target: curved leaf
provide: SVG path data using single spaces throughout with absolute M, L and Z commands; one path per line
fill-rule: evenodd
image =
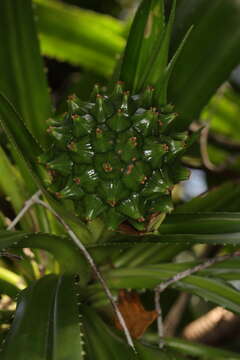
M 79 324 L 77 298 L 76 290 L 73 277 L 68 277 L 64 276 L 60 277 L 49 275 L 39 280 L 23 291 L 19 298 L 15 317 L 3 348 L 1 359 L 15 359 L 50 360 L 63 360 L 68 359 L 75 360 L 79 360 L 83 359 L 83 346 L 81 336 L 82 336 Z
M 91 242 L 91 235 L 86 226 L 86 225 L 81 222 L 80 219 L 71 212 L 65 209 L 63 205 L 54 198 L 46 191 L 41 174 L 41 170 L 37 164 L 37 157 L 42 153 L 41 149 L 23 123 L 19 115 L 16 111 L 13 106 L 6 98 L 6 97 L 0 94 L 0 122 L 7 134 L 11 143 L 16 149 L 18 153 L 27 165 L 27 168 L 38 186 L 44 193 L 48 200 L 56 211 L 71 225 L 80 237 L 83 242 Z
M 1 44 L 0 63 L 1 70 L 0 87 L 0 92 L 4 93 L 11 101 L 24 119 L 27 125 L 39 141 L 44 145 L 46 142 L 45 132 L 46 124 L 46 119 L 50 116 L 51 110 L 50 99 L 45 74 L 43 68 L 43 62 L 40 53 L 37 35 L 34 22 L 34 17 L 31 0 L 26 0 L 23 2 L 20 0 L 2 0 L 0 3 L 0 40 Z M 15 124 L 16 129 L 18 124 Z
M 20 231 L 13 232 L 7 231 L 0 231 L 0 249 L 5 249 L 11 247 L 22 248 L 26 247 L 43 249 L 53 254 L 59 263 L 62 272 L 69 273 L 75 273 L 81 270 L 86 269 L 85 266 L 86 265 L 80 252 L 76 246 L 66 237 L 42 233 L 28 233 Z
M 226 283 L 217 279 L 194 275 L 187 277 L 179 282 L 175 283 L 174 287 L 197 295 L 201 297 L 206 301 L 210 301 L 239 314 L 240 314 L 240 293 L 231 287 Z M 165 272 L 161 269 L 159 271 L 157 266 L 152 266 L 148 267 L 135 268 L 127 269 L 129 268 L 115 270 L 111 270 L 105 277 L 107 280 L 109 286 L 116 289 L 127 288 L 139 289 L 144 288 L 153 288 L 163 280 L 163 276 L 167 280 L 173 273 Z
M 31 162 L 35 163 L 38 156 L 40 155 L 42 151 L 40 147 L 31 134 L 27 129 L 22 120 L 20 116 L 17 112 L 14 107 L 7 98 L 6 96 L 0 93 L 0 120 L 3 127 L 8 136 L 11 140 L 15 147 L 20 149 L 28 158 Z
M 238 65 L 240 58 L 240 30 L 239 25 L 240 5 L 238 0 L 231 0 L 227 1 L 223 0 L 214 1 L 202 0 L 179 0 L 176 15 L 175 25 L 173 33 L 172 48 L 172 53 L 174 53 L 187 30 L 193 23 L 194 27 L 191 36 L 187 42 L 177 62 L 170 80 L 169 94 L 169 98 L 172 103 L 176 105 L 176 110 L 180 115 L 178 121 L 173 124 L 177 130 L 185 129 L 193 119 L 196 119 L 203 108 L 207 103 L 216 90 L 224 81 L 228 79 L 230 72 Z

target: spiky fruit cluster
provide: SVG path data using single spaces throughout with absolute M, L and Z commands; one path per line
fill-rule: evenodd
M 153 214 L 172 211 L 171 192 L 173 185 L 187 178 L 190 173 L 180 164 L 179 157 L 185 150 L 189 142 L 188 133 L 171 133 L 169 126 L 178 114 L 172 112 L 172 106 L 166 106 L 162 109 L 153 108 L 153 98 L 154 88 L 148 87 L 141 95 L 133 95 L 123 89 L 123 83 L 118 82 L 111 96 L 107 96 L 100 93 L 99 86 L 95 86 L 90 102 L 82 102 L 75 96 L 70 96 L 68 100 L 68 111 L 58 120 L 49 120 L 50 125 L 47 131 L 51 135 L 53 144 L 49 151 L 40 157 L 40 161 L 50 171 L 52 179 L 49 189 L 60 199 L 71 199 L 78 214 L 85 220 L 91 220 L 99 216 L 103 217 L 109 228 L 114 229 L 121 223 L 126 220 L 138 229 L 143 230 Z

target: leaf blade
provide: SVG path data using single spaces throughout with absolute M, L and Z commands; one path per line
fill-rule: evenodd
M 76 289 L 74 289 L 74 281 L 73 277 L 58 277 L 55 275 L 48 275 L 35 282 L 25 290 L 21 294 L 13 323 L 6 339 L 6 342 L 3 348 L 3 359 L 9 359 L 18 358 L 19 360 L 29 358 L 36 360 L 54 359 L 63 360 L 67 358 L 82 360 L 83 358 L 82 344 L 80 341 L 80 330 L 78 316 Z M 68 312 L 60 311 L 59 306 L 64 305 L 68 310 Z M 58 342 L 61 338 L 61 343 Z
M 42 144 L 46 144 L 44 131 L 46 127 L 45 120 L 50 116 L 51 108 L 49 94 L 38 43 L 37 34 L 35 27 L 33 14 L 31 0 L 25 0 L 23 4 L 21 0 L 2 0 L 0 6 L 0 39 L 2 46 L 2 50 L 0 56 L 0 66 L 2 70 L 0 82 L 0 91 L 4 93 L 13 103 L 19 112 L 25 120 L 27 125 Z
M 152 61 L 151 59 L 158 45 L 158 41 L 161 39 L 163 30 L 165 25 L 164 22 L 164 5 L 162 0 L 144 0 L 140 5 L 134 19 L 130 32 L 123 59 L 120 75 L 120 79 L 126 83 L 126 88 L 130 89 L 134 92 L 138 92 L 143 86 L 145 77 L 147 73 L 149 65 Z
M 210 3 L 206 0 L 180 0 L 177 7 L 175 26 L 173 34 L 172 47 L 173 52 L 174 52 L 190 25 L 194 24 L 194 29 L 177 62 L 169 83 L 169 98 L 172 103 L 176 105 L 176 110 L 180 115 L 178 122 L 174 124 L 174 130 L 179 131 L 187 128 L 193 119 L 196 119 L 203 108 L 220 85 L 227 80 L 230 73 L 239 63 L 240 52 L 239 43 L 240 39 L 239 18 L 240 10 L 238 1 L 227 1 L 222 0 Z M 224 27 L 218 26 L 224 22 Z
M 214 359 L 215 360 L 225 360 L 226 358 L 230 360 L 239 360 L 240 356 L 230 351 L 228 351 L 212 347 L 197 343 L 187 341 L 182 339 L 176 338 L 166 338 L 167 347 L 168 346 L 172 349 L 174 349 L 183 353 L 192 356 L 197 356 L 205 359 L 208 360 Z
M 240 313 L 240 295 L 238 291 L 229 286 L 226 282 L 212 277 L 212 278 L 205 277 L 198 275 L 191 275 L 174 284 L 175 288 L 184 291 L 195 294 L 206 300 L 224 307 L 238 314 Z M 138 289 L 145 288 L 152 289 L 162 281 L 167 279 L 171 276 L 169 272 L 162 273 L 162 269 L 158 271 L 156 266 L 150 266 L 148 272 L 146 267 L 137 268 L 112 270 L 107 274 L 105 276 L 110 287 L 115 289 L 128 288 Z
M 79 271 L 83 265 L 83 270 L 86 265 L 83 261 L 82 257 L 80 253 L 76 248 L 73 243 L 68 240 L 66 236 L 59 236 L 50 234 L 40 233 L 29 233 L 21 231 L 9 232 L 11 231 L 2 230 L 0 233 L 0 249 L 4 250 L 4 249 L 13 247 L 22 248 L 26 247 L 33 248 L 43 249 L 53 254 L 59 263 L 62 272 L 70 273 L 74 273 Z
M 92 70 L 96 73 L 108 77 L 113 71 L 117 54 L 121 53 L 126 41 L 122 35 L 124 26 L 120 21 L 109 16 L 82 9 L 55 1 L 34 0 L 36 16 L 39 18 L 37 23 L 40 37 L 41 50 L 43 54 L 61 61 L 66 61 L 76 66 L 84 66 L 84 68 Z

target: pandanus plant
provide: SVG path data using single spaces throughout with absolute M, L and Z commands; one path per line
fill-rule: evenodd
M 239 313 L 240 294 L 223 279 L 231 274 L 231 279 L 238 279 L 238 275 L 234 270 L 239 264 L 237 252 L 199 263 L 165 264 L 179 253 L 196 243 L 217 244 L 225 243 L 238 245 L 239 214 L 198 213 L 203 207 L 207 211 L 216 196 L 221 196 L 220 190 L 174 210 L 172 195 L 175 185 L 189 177 L 189 169 L 182 164 L 182 157 L 198 139 L 200 132 L 189 134 L 188 125 L 198 107 L 187 110 L 187 101 L 176 95 L 178 86 L 169 88 L 169 83 L 176 78 L 188 41 L 193 42 L 191 21 L 180 44 L 173 53 L 170 47 L 177 2 L 172 2 L 171 11 L 166 16 L 163 0 L 143 0 L 139 6 L 130 30 L 125 50 L 112 80 L 107 87 L 96 83 L 88 102 L 69 94 L 64 114 L 57 112 L 49 117 L 49 110 L 38 113 L 38 106 L 49 105 L 38 47 L 30 0 L 25 2 L 25 16 L 21 10 L 22 3 L 4 0 L 0 6 L 3 13 L 13 22 L 17 16 L 20 29 L 24 30 L 24 15 L 28 22 L 26 36 L 31 36 L 34 52 L 38 60 L 30 72 L 38 74 L 36 79 L 31 78 L 37 89 L 33 94 L 20 93 L 11 99 L 12 85 L 7 76 L 0 100 L 0 120 L 11 145 L 12 156 L 30 187 L 36 191 L 25 204 L 8 228 L 0 232 L 0 245 L 6 266 L 1 268 L 1 292 L 17 299 L 17 307 L 12 320 L 0 319 L 3 324 L 12 323 L 8 331 L 2 330 L 1 359 L 63 360 L 162 359 L 184 359 L 187 354 L 218 359 L 228 356 L 238 359 L 237 355 L 202 346 L 193 348 L 192 344 L 181 340 L 164 338 L 161 304 L 169 308 L 168 300 L 159 295 L 170 285 L 197 295 Z M 43 1 L 37 0 L 37 13 L 41 20 L 48 6 L 61 10 L 57 2 L 50 5 Z M 30 82 L 27 74 L 25 79 L 20 76 L 20 87 L 27 89 Z M 220 75 L 212 86 L 212 93 L 222 79 Z M 152 306 L 152 310 L 145 310 L 146 297 Z M 40 121 L 30 121 L 31 115 L 37 114 Z M 229 11 L 237 10 L 233 1 Z M 38 223 L 33 232 L 31 223 Z M 201 276 L 191 275 L 201 270 Z M 207 5 L 200 0 L 202 9 Z M 32 220 L 26 216 L 31 211 Z M 229 259 L 228 265 L 220 263 Z M 219 12 L 223 13 L 221 1 Z M 173 107 L 176 98 L 177 108 Z M 211 271 L 206 269 L 213 264 Z M 230 64 L 228 71 L 235 65 Z

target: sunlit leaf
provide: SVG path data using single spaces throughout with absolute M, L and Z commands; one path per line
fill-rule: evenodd
M 109 16 L 71 6 L 58 1 L 34 0 L 35 9 L 42 53 L 47 56 L 55 58 L 61 61 L 67 61 L 74 65 L 79 65 L 91 70 L 101 75 L 107 76 L 111 75 L 115 65 L 117 54 L 121 53 L 125 44 L 125 40 L 123 36 L 124 25 L 120 21 Z
M 56 359 L 61 360 L 66 359 L 79 360 L 83 359 L 83 348 L 81 338 L 82 335 L 78 317 L 77 292 L 73 277 L 69 277 L 64 276 L 57 278 L 56 276 L 50 275 L 39 280 L 23 291 L 18 300 L 18 305 L 13 323 L 6 339 L 0 359 L 11 359 L 18 358 L 19 360 L 28 358 L 34 360 Z

